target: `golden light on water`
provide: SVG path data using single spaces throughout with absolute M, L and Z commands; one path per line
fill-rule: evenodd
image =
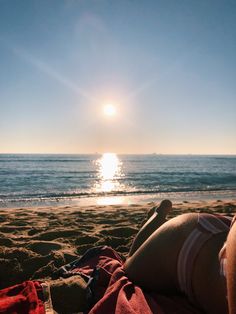
M 104 153 L 101 158 L 99 158 L 96 162 L 96 163 L 98 167 L 99 174 L 98 176 L 99 180 L 97 184 L 96 185 L 96 191 L 99 192 L 110 192 L 119 190 L 120 187 L 121 189 L 121 185 L 118 180 L 122 175 L 122 163 L 119 159 L 117 155 L 114 153 Z
M 116 154 L 112 153 L 105 153 L 100 160 L 100 173 L 103 179 L 106 180 L 113 179 L 115 175 L 115 174 L 119 172 L 119 160 Z

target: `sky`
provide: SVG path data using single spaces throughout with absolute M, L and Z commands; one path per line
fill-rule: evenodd
M 156 153 L 167 154 L 236 154 L 236 2 L 231 0 L 94 0 L 0 0 L 0 153 L 102 153 L 106 152 L 140 154 Z M 102 107 L 107 104 L 113 104 L 117 113 L 113 116 L 105 115 Z

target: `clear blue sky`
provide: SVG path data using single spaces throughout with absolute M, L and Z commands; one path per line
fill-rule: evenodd
M 0 0 L 0 153 L 82 153 L 105 152 L 128 153 L 183 153 L 216 154 L 236 154 L 236 2 L 228 0 L 162 0 L 49 0 Z M 102 106 L 108 102 L 116 105 L 117 115 L 110 118 L 103 115 Z

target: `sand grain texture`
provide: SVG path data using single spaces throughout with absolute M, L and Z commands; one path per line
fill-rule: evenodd
M 0 209 L 0 289 L 20 282 L 24 280 L 49 278 L 53 271 L 65 264 L 72 261 L 80 256 L 88 249 L 95 246 L 104 245 L 108 245 L 115 249 L 125 257 L 127 254 L 133 238 L 138 231 L 141 224 L 146 219 L 148 211 L 156 204 L 151 203 L 144 205 L 127 205 L 78 207 L 72 206 L 36 208 Z M 236 200 L 232 201 L 219 201 L 197 202 L 180 202 L 173 205 L 173 210 L 170 214 L 169 219 L 184 212 L 209 212 L 233 215 L 236 211 Z

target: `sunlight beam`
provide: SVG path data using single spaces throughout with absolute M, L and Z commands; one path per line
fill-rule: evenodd
M 16 55 L 21 58 L 28 63 L 29 63 L 37 69 L 45 74 L 49 77 L 55 80 L 64 86 L 68 88 L 77 94 L 90 101 L 95 102 L 95 99 L 88 94 L 85 90 L 79 87 L 72 81 L 68 78 L 62 75 L 57 71 L 41 60 L 32 55 L 22 48 L 18 47 L 12 45 L 11 48 L 12 52 Z

